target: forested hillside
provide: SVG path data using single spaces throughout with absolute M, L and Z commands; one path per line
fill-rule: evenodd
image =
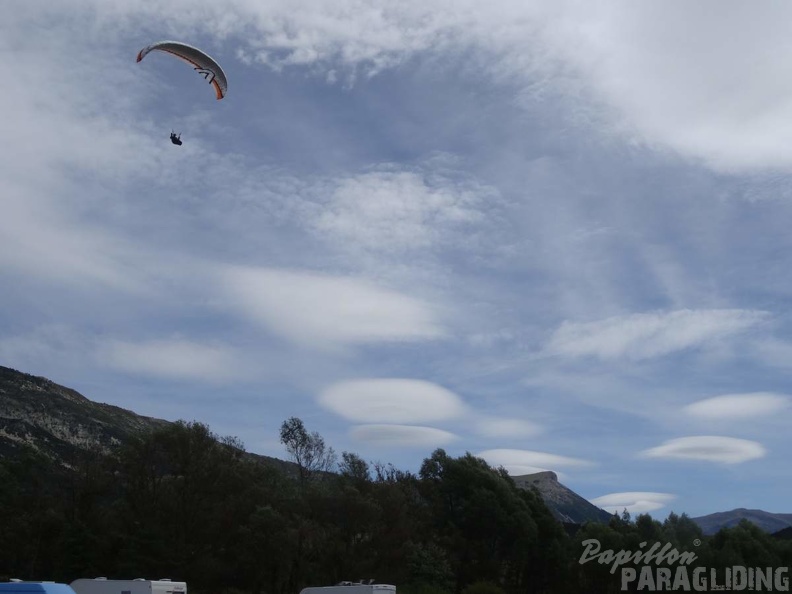
M 580 563 L 585 539 L 598 539 L 603 549 L 638 551 L 640 542 L 655 541 L 696 553 L 699 563 L 706 567 L 792 565 L 792 542 L 773 538 L 746 522 L 707 538 L 687 516 L 670 515 L 662 524 L 647 516 L 614 518 L 609 525 L 589 522 L 570 538 L 534 491 L 518 488 L 507 474 L 470 455 L 454 458 L 437 449 L 414 475 L 388 465 L 371 465 L 355 454 L 344 452 L 338 459 L 317 433 L 309 433 L 298 418 L 283 423 L 281 437 L 299 472 L 289 473 L 246 456 L 237 439 L 217 437 L 205 424 L 181 422 L 153 429 L 110 453 L 85 454 L 68 469 L 29 449 L 0 462 L 0 521 L 4 537 L 0 541 L 0 573 L 9 577 L 70 581 L 78 577 L 167 578 L 186 580 L 194 593 L 238 593 L 297 594 L 303 586 L 332 584 L 345 579 L 370 578 L 397 585 L 403 594 L 574 592 L 620 592 L 619 572 L 610 574 L 610 564 Z

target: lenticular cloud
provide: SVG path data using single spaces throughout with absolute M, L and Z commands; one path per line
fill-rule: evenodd
M 322 391 L 318 398 L 319 404 L 342 417 L 352 421 L 367 423 L 420 423 L 451 419 L 466 413 L 466 408 L 461 399 L 454 393 L 438 385 L 421 380 L 391 378 L 387 379 L 368 379 L 344 381 L 333 385 Z

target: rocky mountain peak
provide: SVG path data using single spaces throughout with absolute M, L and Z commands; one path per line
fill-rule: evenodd
M 534 488 L 539 492 L 547 506 L 560 521 L 567 523 L 581 524 L 587 521 L 608 522 L 611 516 L 608 512 L 599 508 L 567 487 L 558 482 L 557 473 L 550 471 L 542 471 L 537 473 L 512 477 L 518 487 L 529 489 Z

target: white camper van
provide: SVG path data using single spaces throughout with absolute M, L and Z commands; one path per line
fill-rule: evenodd
M 310 587 L 302 589 L 300 594 L 396 594 L 396 585 L 355 582 L 342 582 L 334 586 L 320 587 Z
M 169 579 L 151 580 L 140 578 L 132 580 L 111 580 L 102 577 L 91 579 L 77 579 L 70 584 L 71 588 L 78 594 L 187 594 L 187 586 L 185 582 L 174 582 Z

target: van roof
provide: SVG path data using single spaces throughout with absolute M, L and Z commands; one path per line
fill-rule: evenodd
M 51 582 L 30 582 L 17 581 L 13 582 L 0 582 L 0 594 L 24 593 L 27 594 L 75 594 L 74 590 L 67 584 Z

